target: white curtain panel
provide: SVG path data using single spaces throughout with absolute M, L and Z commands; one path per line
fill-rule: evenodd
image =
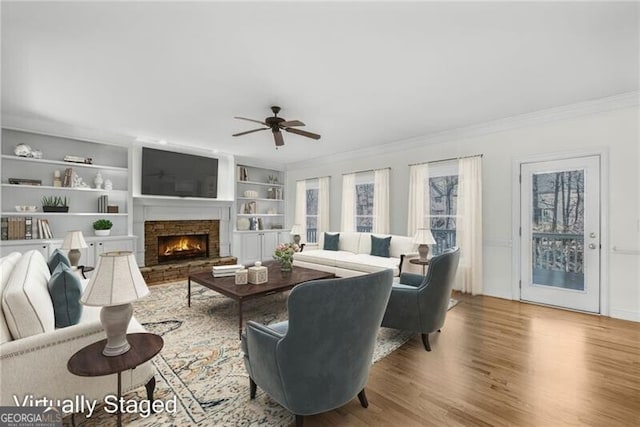
M 350 232 L 355 232 L 355 182 L 356 174 L 344 174 L 342 182 L 342 200 L 341 223 L 341 231 Z
M 424 164 L 414 165 L 410 166 L 409 195 L 407 233 L 408 236 L 414 236 L 418 228 L 430 228 L 430 221 L 425 220 L 425 215 L 430 214 L 430 202 L 427 191 L 428 189 L 428 179 L 429 177 L 428 164 Z
M 299 224 L 302 228 L 301 239 L 304 243 L 306 240 L 306 182 L 303 180 L 299 181 L 296 181 L 295 210 L 294 215 L 294 224 Z
M 389 202 L 390 169 L 389 168 L 374 170 L 374 188 L 373 209 L 374 213 L 373 228 L 373 233 L 388 234 L 390 227 Z
M 482 246 L 483 242 L 482 227 L 482 160 L 481 156 L 459 159 L 459 175 L 457 207 L 458 211 L 457 217 L 456 244 L 460 249 L 460 263 L 458 269 L 455 288 L 465 293 L 470 293 L 474 295 L 483 293 L 483 261 Z
M 319 177 L 318 204 L 318 237 L 322 233 L 330 231 L 330 177 Z

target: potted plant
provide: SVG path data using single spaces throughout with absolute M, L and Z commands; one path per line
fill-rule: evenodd
M 69 210 L 67 197 L 53 196 L 42 196 L 42 204 L 43 212 L 68 212 Z
M 96 220 L 93 224 L 94 232 L 96 236 L 108 236 L 113 225 L 113 224 L 110 220 L 106 219 L 98 219 L 100 220 Z

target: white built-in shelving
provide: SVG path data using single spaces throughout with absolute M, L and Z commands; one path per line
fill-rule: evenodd
M 111 233 L 117 240 L 121 237 L 128 241 L 131 236 L 130 206 L 132 202 L 130 194 L 129 147 L 93 142 L 10 129 L 2 129 L 2 154 L 0 158 L 2 168 L 0 188 L 2 202 L 0 208 L 2 217 L 29 217 L 47 219 L 54 236 L 60 240 L 70 230 L 81 230 L 86 237 L 93 235 L 92 223 L 99 218 L 110 219 L 114 224 Z M 54 174 L 57 170 L 63 178 L 66 168 L 71 168 L 84 182 L 86 186 L 62 187 L 54 186 Z M 68 200 L 69 212 L 42 212 L 42 197 L 59 196 Z M 14 154 L 14 147 L 20 143 L 42 151 L 42 158 L 22 157 Z M 99 200 L 101 196 L 107 196 L 109 205 L 118 207 L 118 213 L 99 212 Z M 94 181 L 99 172 L 104 181 L 111 180 L 113 189 L 96 188 Z M 9 184 L 9 178 L 26 179 L 40 181 L 41 185 Z M 68 155 L 92 159 L 92 164 L 69 162 L 62 160 Z M 21 239 L 1 242 L 2 247 L 27 244 Z M 15 206 L 35 206 L 36 211 L 17 211 Z M 30 243 L 42 241 L 36 233 Z

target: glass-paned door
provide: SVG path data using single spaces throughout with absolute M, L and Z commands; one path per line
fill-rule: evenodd
M 521 164 L 521 299 L 546 304 L 599 313 L 600 276 L 600 195 L 599 156 L 592 156 L 563 160 Z

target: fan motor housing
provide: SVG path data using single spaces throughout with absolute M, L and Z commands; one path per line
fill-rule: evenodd
M 265 119 L 265 123 L 271 128 L 274 130 L 278 129 L 278 124 L 285 121 L 285 119 L 280 117 L 269 117 Z

